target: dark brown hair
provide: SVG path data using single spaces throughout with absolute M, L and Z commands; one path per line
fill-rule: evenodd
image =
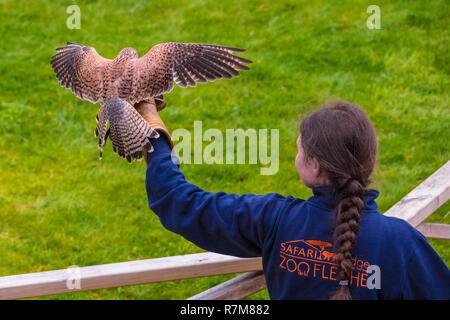
M 340 198 L 339 202 L 334 212 L 334 248 L 336 256 L 337 272 L 337 277 L 340 285 L 338 290 L 332 295 L 331 299 L 338 300 L 351 300 L 350 283 L 351 277 L 353 252 L 361 213 L 364 205 L 363 198 L 370 182 L 369 177 L 375 166 L 377 146 L 375 131 L 365 114 L 360 108 L 348 102 L 334 102 L 304 118 L 300 126 L 301 140 L 306 162 L 316 158 L 319 164 L 320 172 L 326 176 Z

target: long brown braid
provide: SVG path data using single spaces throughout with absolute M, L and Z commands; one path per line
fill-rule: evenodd
M 304 150 L 306 162 L 310 159 L 315 159 L 319 162 L 320 172 L 324 174 L 339 196 L 340 200 L 334 212 L 334 249 L 336 254 L 337 276 L 340 285 L 338 290 L 330 298 L 334 300 L 351 300 L 350 284 L 353 265 L 352 258 L 362 210 L 364 206 L 363 197 L 370 182 L 369 177 L 373 170 L 376 160 L 377 144 L 375 130 L 363 111 L 359 107 L 347 102 L 335 102 L 311 114 L 302 121 L 300 128 L 302 146 Z

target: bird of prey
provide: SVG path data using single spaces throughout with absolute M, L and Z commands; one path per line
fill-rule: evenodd
M 237 56 L 233 52 L 242 52 L 246 49 L 210 44 L 178 43 L 162 43 L 154 46 L 143 56 L 139 58 L 135 48 L 123 48 L 115 59 L 108 59 L 99 55 L 94 48 L 69 41 L 66 46 L 56 49 L 56 53 L 51 60 L 51 65 L 61 85 L 72 90 L 77 97 L 101 105 L 96 118 L 97 122 L 96 134 L 99 138 L 100 158 L 108 135 L 112 140 L 113 150 L 129 161 L 142 159 L 143 150 L 153 151 L 150 138 L 159 136 L 140 115 L 134 106 L 141 101 L 155 99 L 158 110 L 162 109 L 165 105 L 163 94 L 172 90 L 174 82 L 182 87 L 193 86 L 197 84 L 222 78 L 231 78 L 239 74 L 239 70 L 248 70 L 248 64 L 250 60 Z

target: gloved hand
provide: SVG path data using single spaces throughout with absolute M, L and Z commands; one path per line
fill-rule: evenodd
M 135 108 L 144 119 L 148 122 L 151 127 L 161 134 L 164 134 L 168 142 L 171 150 L 173 148 L 173 142 L 170 135 L 168 130 L 165 125 L 158 113 L 159 110 L 162 110 L 162 108 L 157 108 L 157 102 L 155 102 L 155 99 L 151 99 L 142 101 L 135 105 Z M 147 161 L 147 152 L 144 152 L 144 156 Z

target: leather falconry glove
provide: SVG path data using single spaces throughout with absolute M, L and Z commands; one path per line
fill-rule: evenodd
M 160 134 L 164 134 L 169 144 L 170 149 L 173 149 L 173 142 L 171 138 L 170 134 L 168 130 L 160 116 L 159 117 L 158 111 L 162 110 L 165 106 L 165 103 L 161 103 L 157 100 L 152 99 L 150 100 L 146 100 L 142 101 L 135 105 L 135 108 L 144 119 L 148 122 L 150 126 Z M 145 161 L 147 159 L 147 152 L 144 152 Z

